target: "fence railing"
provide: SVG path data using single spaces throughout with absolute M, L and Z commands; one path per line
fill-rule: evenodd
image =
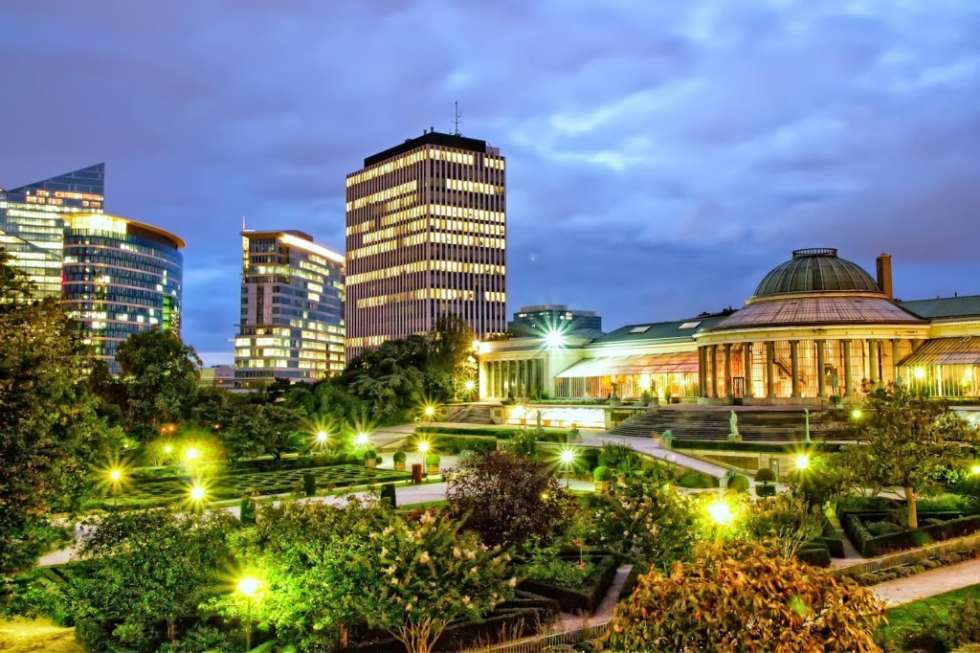
M 562 632 L 527 637 L 517 640 L 484 647 L 467 649 L 464 653 L 539 653 L 550 646 L 566 644 L 573 644 L 598 638 L 604 636 L 609 630 L 611 621 L 604 622 Z

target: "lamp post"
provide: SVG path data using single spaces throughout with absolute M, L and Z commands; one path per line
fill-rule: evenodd
M 559 454 L 559 462 L 566 477 L 566 487 L 570 489 L 570 478 L 569 473 L 574 466 L 576 461 L 577 455 L 574 449 L 570 448 L 563 448 Z
M 246 603 L 246 616 L 244 628 L 245 632 L 246 648 L 244 649 L 248 652 L 251 648 L 252 625 L 251 614 L 252 603 L 256 598 L 262 582 L 252 576 L 245 576 L 239 580 L 236 587 L 237 591 L 244 599 Z

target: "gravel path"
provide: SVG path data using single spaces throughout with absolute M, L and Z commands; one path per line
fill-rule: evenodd
M 885 602 L 887 607 L 893 607 L 973 585 L 980 584 L 980 558 L 889 581 L 872 586 L 872 589 L 878 598 Z

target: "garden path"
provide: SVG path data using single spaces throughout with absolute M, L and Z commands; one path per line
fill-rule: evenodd
M 611 433 L 599 431 L 600 432 L 583 432 L 580 440 L 577 444 L 593 447 L 600 447 L 606 444 L 626 445 L 639 453 L 718 478 L 724 477 L 728 472 L 728 468 L 697 458 L 664 448 L 656 440 L 615 435 Z
M 881 583 L 871 587 L 878 598 L 886 603 L 886 607 L 893 607 L 973 585 L 980 584 L 980 558 L 964 562 Z
M 561 614 L 554 628 L 555 632 L 564 632 L 596 626 L 610 621 L 622 590 L 632 569 L 632 565 L 624 565 L 619 568 L 607 593 L 593 614 L 587 617 L 568 613 Z

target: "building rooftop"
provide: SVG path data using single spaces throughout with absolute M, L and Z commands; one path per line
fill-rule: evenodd
M 882 293 L 877 283 L 861 266 L 837 256 L 837 250 L 833 248 L 811 248 L 792 251 L 792 258 L 771 270 L 762 280 L 756 289 L 752 299 L 766 298 L 791 293 L 830 292 L 845 292 Z
M 618 342 L 664 340 L 692 338 L 696 334 L 712 328 L 727 317 L 731 313 L 721 313 L 702 315 L 682 320 L 666 322 L 631 324 L 615 330 L 596 339 L 593 344 L 609 344 Z
M 364 158 L 364 168 L 376 164 L 424 145 L 435 145 L 483 153 L 487 152 L 487 145 L 485 141 L 442 132 L 429 131 L 419 137 L 408 139 L 403 143 Z
M 927 319 L 936 319 L 975 316 L 980 316 L 980 295 L 970 295 L 966 296 L 960 296 L 930 299 L 903 301 L 898 301 L 900 306 L 920 317 Z

